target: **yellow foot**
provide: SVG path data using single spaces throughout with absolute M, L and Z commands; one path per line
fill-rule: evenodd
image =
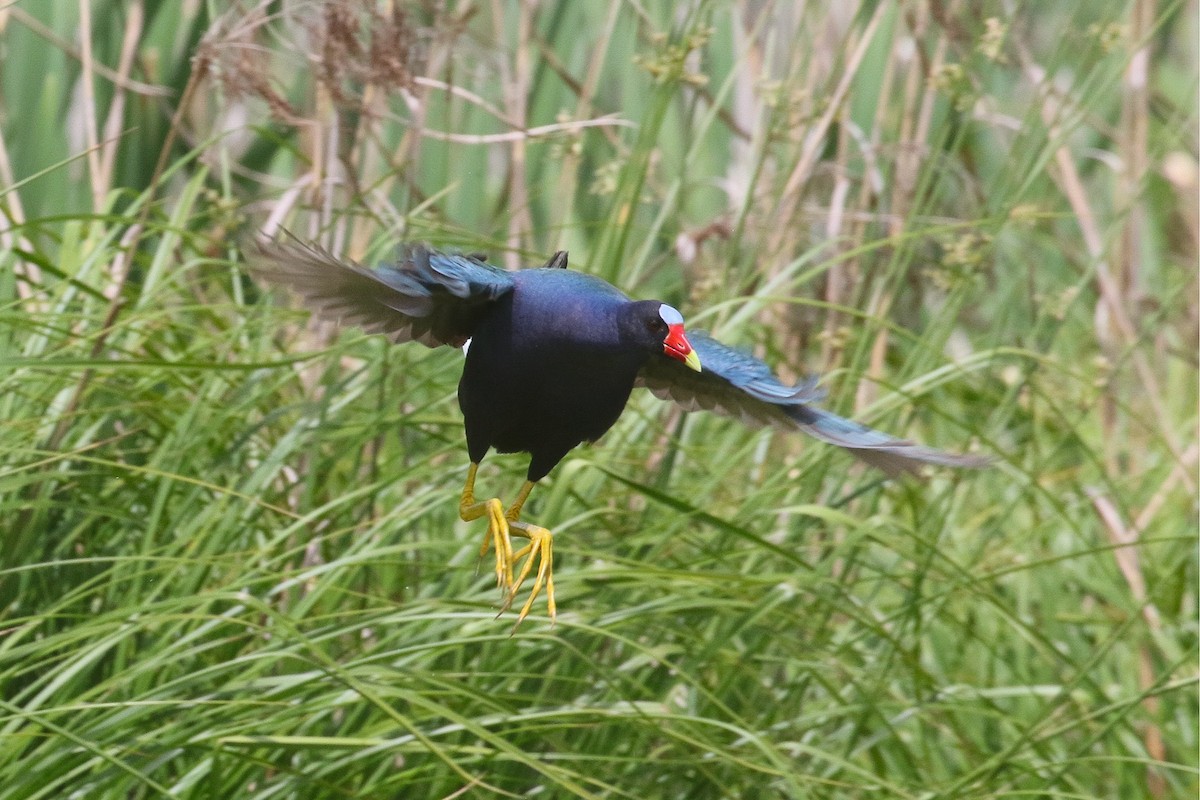
M 525 561 L 518 576 L 508 592 L 508 596 L 500 611 L 501 615 L 511 607 L 520 588 L 531 572 L 536 560 L 538 563 L 537 573 L 529 596 L 520 611 L 513 630 L 523 621 L 529 612 L 534 601 L 544 586 L 546 591 L 548 611 L 552 625 L 556 616 L 552 569 L 553 556 L 552 552 L 553 536 L 551 531 L 542 527 L 510 519 L 509 524 L 510 530 L 517 535 L 526 537 L 530 540 L 528 544 L 513 555 L 513 563 L 524 557 Z
M 483 517 L 487 517 L 488 525 L 480 550 L 480 558 L 486 555 L 489 547 L 494 547 L 496 554 L 495 570 L 497 585 L 507 590 L 511 590 L 513 586 L 513 565 L 515 561 L 511 544 L 509 520 L 505 515 L 501 501 L 497 497 L 476 503 L 473 493 L 474 480 L 477 465 L 472 464 L 460 503 L 460 517 L 465 521 L 471 521 Z
M 486 502 L 486 513 L 488 524 L 479 552 L 479 557 L 483 558 L 491 547 L 495 549 L 495 570 L 497 586 L 510 591 L 514 584 L 513 567 L 515 560 L 511 543 L 509 521 L 504 517 L 501 501 L 496 497 Z
M 504 589 L 507 596 L 497 617 L 503 614 L 512 606 L 517 593 L 537 562 L 538 568 L 530 594 L 520 612 L 513 630 L 524 620 L 541 590 L 545 586 L 549 616 L 553 625 L 556 615 L 552 571 L 552 554 L 553 534 L 548 529 L 519 521 L 520 512 L 534 485 L 533 481 L 526 481 L 513 504 L 505 512 L 499 498 L 476 502 L 474 495 L 474 485 L 479 463 L 474 462 L 470 465 L 460 501 L 460 517 L 466 522 L 486 516 L 489 525 L 479 552 L 481 559 L 492 546 L 496 552 L 495 571 L 498 585 Z M 515 534 L 529 539 L 529 543 L 518 552 L 513 552 L 510 534 Z M 514 581 L 514 566 L 521 558 L 526 558 L 518 576 Z

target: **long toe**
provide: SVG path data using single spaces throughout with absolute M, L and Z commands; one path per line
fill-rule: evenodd
M 553 533 L 546 528 L 522 522 L 510 521 L 510 527 L 513 533 L 529 538 L 529 543 L 514 555 L 514 561 L 526 558 L 499 613 L 505 613 L 512 605 L 520 588 L 532 572 L 536 561 L 537 567 L 535 578 L 529 594 L 519 613 L 513 628 L 514 632 L 531 610 L 533 603 L 545 587 L 548 611 L 552 625 L 556 617 L 556 607 L 553 582 Z
M 476 502 L 468 496 L 460 506 L 460 517 L 468 522 L 485 516 L 488 523 L 478 556 L 482 559 L 492 547 L 495 551 L 495 573 L 498 586 L 508 590 L 513 586 L 514 561 L 510 535 L 509 521 L 505 515 L 501 501 L 497 498 L 492 498 L 486 501 Z
M 480 552 L 481 559 L 491 545 L 495 549 L 496 559 L 495 569 L 497 585 L 507 590 L 513 586 L 514 562 L 508 521 L 504 516 L 501 502 L 496 498 L 489 504 L 488 515 L 488 527 Z

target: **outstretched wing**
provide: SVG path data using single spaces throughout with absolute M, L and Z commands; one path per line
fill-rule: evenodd
M 677 360 L 664 357 L 650 359 L 639 375 L 639 382 L 660 398 L 674 401 L 687 410 L 709 410 L 737 418 L 747 423 L 787 425 L 790 421 L 785 408 L 818 401 L 824 397 L 813 378 L 791 387 L 782 384 L 765 363 L 747 354 L 722 344 L 701 331 L 687 331 L 687 338 L 700 360 L 701 371 L 696 372 Z
M 696 372 L 669 358 L 654 358 L 640 371 L 639 382 L 661 398 L 671 400 L 688 410 L 705 409 L 732 416 L 753 424 L 769 424 L 785 429 L 799 429 L 820 440 L 845 448 L 857 457 L 893 476 L 906 472 L 916 473 L 923 463 L 959 467 L 982 467 L 991 462 L 986 457 L 946 453 L 906 440 L 898 439 L 814 406 L 824 397 L 811 378 L 791 387 L 781 383 L 766 364 L 754 357 L 725 345 L 703 333 L 688 331 L 688 339 L 700 359 L 702 371 Z
M 402 249 L 398 263 L 371 271 L 349 260 L 339 259 L 322 248 L 296 240 L 253 243 L 244 250 L 256 276 L 296 291 L 310 308 L 328 318 L 388 336 L 394 342 L 417 341 L 430 347 L 442 345 L 461 346 L 472 334 L 474 327 L 494 301 L 513 290 L 512 277 L 504 270 L 466 256 L 439 253 L 418 245 Z

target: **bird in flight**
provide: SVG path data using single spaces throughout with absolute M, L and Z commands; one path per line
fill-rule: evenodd
M 543 267 L 510 271 L 488 264 L 483 256 L 441 253 L 422 246 L 406 246 L 396 264 L 369 269 L 294 238 L 278 241 L 257 241 L 245 247 L 253 272 L 269 283 L 288 287 L 322 317 L 384 335 L 396 343 L 416 341 L 429 347 L 469 345 L 458 390 L 470 462 L 458 510 L 463 521 L 488 520 L 480 556 L 494 549 L 496 581 L 506 594 L 500 613 L 507 611 L 531 573 L 535 579 L 515 624 L 523 621 L 544 588 L 550 620 L 555 617 L 552 531 L 519 518 L 532 489 L 574 446 L 598 439 L 618 420 L 634 387 L 640 385 L 688 410 L 708 409 L 753 423 L 800 431 L 841 448 L 890 475 L 917 472 L 923 464 L 978 468 L 990 462 L 985 456 L 947 453 L 888 435 L 817 407 L 822 394 L 811 379 L 790 387 L 779 380 L 765 363 L 699 332 L 685 332 L 683 315 L 671 306 L 655 300 L 635 301 L 598 277 L 566 269 L 566 252 L 558 252 Z M 507 509 L 498 497 L 476 498 L 475 477 L 483 457 L 493 448 L 502 453 L 523 452 L 531 455 L 526 480 Z M 514 552 L 513 536 L 528 540 Z

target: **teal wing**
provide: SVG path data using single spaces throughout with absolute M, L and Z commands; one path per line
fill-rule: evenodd
M 316 313 L 341 323 L 360 327 L 367 332 L 385 334 L 394 342 L 416 341 L 431 347 L 443 345 L 460 346 L 471 336 L 475 326 L 495 301 L 512 291 L 514 283 L 508 272 L 471 257 L 439 253 L 419 245 L 403 247 L 397 263 L 372 270 L 336 256 L 321 248 L 294 238 L 285 241 L 255 242 L 244 248 L 253 273 L 267 282 L 293 289 Z
M 671 400 L 688 410 L 705 409 L 732 416 L 753 424 L 769 424 L 782 429 L 800 430 L 820 440 L 846 449 L 865 462 L 892 475 L 917 472 L 924 463 L 956 467 L 982 467 L 991 462 L 987 457 L 948 453 L 894 437 L 815 406 L 824 397 L 812 378 L 791 387 L 782 382 L 764 362 L 748 354 L 727 346 L 703 333 L 689 331 L 688 339 L 700 359 L 702 371 L 696 372 L 677 361 L 665 357 L 651 359 L 639 376 L 639 382 L 661 398 Z

